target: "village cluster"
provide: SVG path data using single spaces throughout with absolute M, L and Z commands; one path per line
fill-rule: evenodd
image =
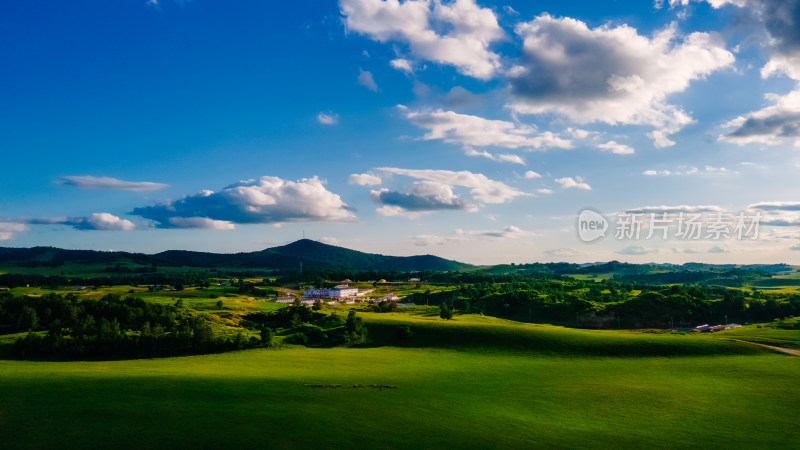
M 359 302 L 379 303 L 385 301 L 395 302 L 400 306 L 415 306 L 411 304 L 400 303 L 401 298 L 393 293 L 377 298 L 369 296 L 375 289 L 359 289 L 346 284 L 342 284 L 331 288 L 310 288 L 304 290 L 300 303 L 306 306 L 312 306 L 319 300 L 323 300 L 328 305 L 353 304 Z M 275 301 L 278 303 L 295 303 L 296 297 L 290 295 L 288 296 L 278 297 Z
M 710 326 L 709 324 L 700 325 L 692 329 L 693 332 L 713 332 L 726 330 L 741 327 L 741 325 L 735 323 L 731 323 L 732 324 Z

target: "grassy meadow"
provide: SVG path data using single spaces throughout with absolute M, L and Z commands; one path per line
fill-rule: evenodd
M 291 346 L 188 357 L 117 361 L 46 362 L 0 360 L 0 422 L 5 448 L 54 448 L 66 442 L 73 448 L 275 447 L 280 448 L 336 447 L 593 448 L 679 448 L 719 443 L 738 448 L 800 448 L 800 424 L 795 420 L 800 392 L 800 359 L 728 339 L 734 334 L 692 335 L 622 331 L 586 331 L 546 325 L 531 325 L 470 314 L 445 323 L 421 308 L 415 313 L 363 313 L 375 341 L 361 348 L 311 348 Z M 387 334 L 399 324 L 407 324 L 415 332 L 410 340 L 395 345 Z M 736 332 L 736 338 L 779 331 L 746 327 Z M 368 385 L 397 386 L 379 389 Z
M 800 448 L 800 424 L 796 419 L 800 397 L 800 359 L 741 341 L 800 350 L 800 330 L 753 324 L 724 332 L 696 334 L 652 329 L 626 330 L 584 330 L 548 324 L 527 323 L 458 310 L 453 320 L 442 320 L 436 302 L 381 314 L 364 304 L 324 306 L 320 312 L 344 317 L 353 309 L 367 323 L 370 341 L 348 348 L 287 345 L 290 330 L 276 330 L 277 346 L 204 355 L 132 360 L 34 361 L 4 359 L 13 342 L 27 333 L 0 334 L 0 448 L 264 448 L 633 448 L 681 448 L 719 445 L 736 448 Z M 188 286 L 180 291 L 168 286 L 107 286 L 17 287 L 5 289 L 15 296 L 35 298 L 53 293 L 97 300 L 108 294 L 139 297 L 148 302 L 166 305 L 181 303 L 186 310 L 205 316 L 218 337 L 244 332 L 247 338 L 260 336 L 246 314 L 273 311 L 286 306 L 267 300 L 276 294 L 302 293 L 303 283 L 264 285 L 260 296 L 239 288 L 235 279 L 210 279 L 206 286 Z M 401 296 L 452 291 L 456 285 L 396 281 L 351 283 L 378 296 L 393 292 Z M 800 275 L 787 272 L 757 286 L 760 291 L 793 293 L 800 289 Z M 576 281 L 608 282 L 612 274 L 575 274 Z M 88 266 L 80 272 L 103 275 L 104 266 Z M 400 327 L 410 328 L 411 338 L 397 339 Z M 643 291 L 634 285 L 625 295 L 637 298 Z M 590 285 L 570 292 L 587 297 Z M 554 285 L 569 285 L 569 281 L 553 280 Z M 527 321 L 524 311 L 512 317 Z M 800 318 L 783 318 L 794 325 Z M 737 288 L 752 291 L 755 285 Z

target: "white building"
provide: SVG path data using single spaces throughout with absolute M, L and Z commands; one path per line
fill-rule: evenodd
M 304 296 L 315 298 L 324 298 L 328 297 L 333 298 L 347 298 L 356 297 L 359 291 L 358 288 L 352 287 L 343 283 L 342 285 L 338 285 L 333 288 L 312 288 L 304 290 Z
M 331 290 L 331 297 L 340 298 L 348 298 L 357 296 L 358 292 L 359 292 L 358 288 L 352 287 L 346 284 L 338 285 Z
M 399 297 L 393 293 L 390 293 L 380 299 L 380 301 L 391 301 L 396 302 L 400 301 L 400 297 Z
M 329 296 L 328 291 L 330 291 L 326 288 L 312 288 L 308 289 L 304 289 L 304 296 L 307 297 L 321 298 Z

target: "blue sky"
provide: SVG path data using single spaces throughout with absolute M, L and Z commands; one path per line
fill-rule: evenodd
M 3 3 L 0 7 L 0 99 L 0 145 L 5 169 L 0 180 L 0 245 L 124 250 L 151 253 L 169 249 L 233 252 L 258 250 L 307 237 L 364 251 L 402 255 L 429 253 L 473 263 L 621 260 L 635 262 L 800 263 L 800 199 L 796 182 L 800 162 L 800 3 L 775 0 L 692 0 L 585 2 L 438 0 L 345 0 L 325 2 L 77 0 Z M 758 217 L 759 231 L 739 240 L 730 221 L 727 239 L 703 233 L 697 240 L 676 236 L 680 220 L 696 214 L 707 229 L 714 220 Z M 578 237 L 575 217 L 585 207 L 600 212 L 610 223 L 605 237 L 587 244 Z M 616 237 L 621 217 L 638 214 L 646 230 L 639 239 Z M 666 218 L 672 225 L 667 239 L 645 238 L 654 217 Z

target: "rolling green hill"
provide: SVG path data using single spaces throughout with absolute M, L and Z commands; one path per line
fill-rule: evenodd
M 364 314 L 378 336 L 388 327 L 408 324 L 415 332 L 408 343 L 357 348 L 311 348 L 291 346 L 198 356 L 121 361 L 0 361 L 0 424 L 4 448 L 51 448 L 66 445 L 76 448 L 320 448 L 687 448 L 722 439 L 735 448 L 797 448 L 800 427 L 796 419 L 799 359 L 710 335 L 655 335 L 620 331 L 598 332 L 521 324 L 488 317 L 460 316 L 450 322 L 427 316 Z
M 206 268 L 246 268 L 277 269 L 298 268 L 302 265 L 303 269 L 338 269 L 367 271 L 371 270 L 408 272 L 427 271 L 451 271 L 469 267 L 469 265 L 430 255 L 423 255 L 403 257 L 366 253 L 326 244 L 307 239 L 303 239 L 286 245 L 255 252 L 226 254 L 176 250 L 167 251 L 152 255 L 122 252 L 104 252 L 85 250 L 67 250 L 49 247 L 19 248 L 0 248 L 0 264 L 16 264 L 22 266 L 58 266 L 66 264 L 98 264 L 113 265 L 118 263 L 143 265 L 199 267 Z
M 406 272 L 431 270 L 436 271 L 445 271 L 458 270 L 469 265 L 430 255 L 399 257 L 367 253 L 322 243 L 307 239 L 302 239 L 286 245 L 267 249 L 258 252 L 230 254 L 229 255 L 183 251 L 170 251 L 152 255 L 158 260 L 173 265 L 178 265 L 202 267 L 299 268 L 301 263 L 304 269 L 323 269 L 327 268 L 365 270 L 400 271 Z

